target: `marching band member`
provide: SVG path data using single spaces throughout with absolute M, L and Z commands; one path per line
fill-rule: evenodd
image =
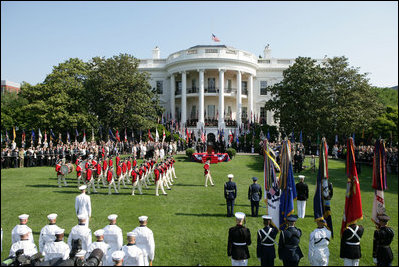
M 159 196 L 158 191 L 160 186 L 164 196 L 168 194 L 165 192 L 161 178 L 161 168 L 158 164 L 157 166 L 156 164 L 154 172 L 155 177 L 156 191 L 155 195 L 158 196 Z
M 109 188 L 108 193 L 110 196 L 111 192 L 111 185 L 115 186 L 114 187 L 115 193 L 118 193 L 118 191 L 117 191 L 115 182 L 113 178 L 113 166 L 109 166 L 111 167 L 109 168 L 107 174 L 108 190 Z
M 120 192 L 120 182 L 122 181 L 124 188 L 126 188 L 126 187 L 123 174 L 122 172 L 122 168 L 121 165 L 117 165 L 117 171 L 116 173 L 118 181 L 118 189 Z
M 97 192 L 95 188 L 95 180 L 93 176 L 93 171 L 92 166 L 93 165 L 89 164 L 87 169 L 86 172 L 86 183 L 88 190 L 88 194 L 90 194 L 90 185 L 93 189 L 93 192 L 96 193 L 98 193 Z
M 63 180 L 64 184 L 64 186 L 68 186 L 67 185 L 64 175 L 61 171 L 61 166 L 62 160 L 60 159 L 56 161 L 55 171 L 57 172 L 58 182 L 58 187 L 62 187 L 61 184 L 61 179 Z
M 81 160 L 78 159 L 76 163 L 76 169 L 77 177 L 78 187 L 80 187 L 80 183 L 82 180 L 83 184 L 84 182 L 82 178 L 82 169 L 80 165 L 79 165 L 81 161 Z
M 132 195 L 134 195 L 134 192 L 136 188 L 137 186 L 138 188 L 140 196 L 142 194 L 141 183 L 139 180 L 141 175 L 141 173 L 140 175 L 141 169 L 140 171 L 136 165 L 135 169 L 132 169 L 131 175 L 132 179 Z

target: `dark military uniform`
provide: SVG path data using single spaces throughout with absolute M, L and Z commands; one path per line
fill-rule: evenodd
M 259 204 L 260 199 L 261 201 L 262 194 L 262 190 L 260 185 L 256 183 L 254 183 L 249 186 L 248 194 L 248 198 L 251 202 L 251 215 L 252 217 L 256 217 L 258 216 Z
M 261 266 L 274 266 L 274 260 L 276 256 L 275 253 L 275 246 L 274 248 L 275 241 L 276 235 L 277 237 L 278 229 L 269 225 L 258 231 L 257 244 L 257 258 L 261 258 Z
M 343 233 L 342 232 L 340 251 L 340 258 L 355 259 L 360 259 L 361 257 L 361 253 L 360 240 L 363 234 L 364 230 L 364 229 L 361 225 L 351 224 L 353 225 L 349 225 L 347 229 L 345 229 Z
M 237 225 L 233 227 L 232 226 L 229 230 L 228 241 L 228 256 L 230 256 L 235 260 L 242 260 L 249 259 L 250 257 L 248 246 L 251 245 L 251 237 L 250 230 L 247 228 L 241 225 Z
M 297 200 L 306 201 L 308 198 L 309 192 L 308 185 L 306 183 L 302 182 L 299 182 L 296 184 Z
M 283 266 L 298 266 L 299 261 L 304 256 L 299 246 L 300 238 L 302 234 L 301 230 L 294 226 L 290 226 L 285 230 L 280 233 L 280 237 L 279 241 L 278 250 L 279 257 L 283 262 Z
M 237 190 L 236 183 L 231 181 L 229 181 L 225 183 L 224 188 L 224 195 L 226 200 L 227 208 L 227 217 L 232 217 L 234 212 L 234 203 L 235 199 L 237 196 Z
M 377 258 L 377 266 L 390 266 L 392 262 L 393 258 L 393 254 L 390 245 L 393 239 L 394 235 L 394 231 L 390 227 L 384 226 L 374 231 L 373 250 L 373 258 Z

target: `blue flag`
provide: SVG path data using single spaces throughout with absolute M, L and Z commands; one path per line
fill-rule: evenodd
M 353 145 L 355 145 L 355 133 L 354 132 L 352 137 L 353 139 Z
M 294 131 L 292 131 L 291 138 L 291 142 L 294 143 L 295 142 Z
M 270 134 L 268 130 L 267 135 L 267 139 L 270 140 Z
M 79 135 L 77 128 L 76 130 L 75 128 L 75 137 L 78 137 Z
M 52 139 L 56 140 L 55 134 L 53 132 L 51 128 L 50 131 L 50 132 Z
M 302 134 L 302 129 L 300 132 L 299 142 L 302 143 L 303 143 Z
M 116 141 L 116 137 L 114 135 L 110 127 L 109 129 L 109 136 L 112 141 Z
M 31 140 L 35 141 L 35 133 L 33 129 L 32 128 L 31 135 Z
M 67 139 L 69 143 L 70 141 L 70 135 L 68 130 L 67 132 Z

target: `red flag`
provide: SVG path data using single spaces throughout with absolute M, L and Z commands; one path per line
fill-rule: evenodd
M 346 172 L 348 177 L 344 212 L 341 229 L 341 235 L 348 225 L 356 223 L 359 220 L 363 219 L 361 197 L 360 186 L 356 166 L 354 150 L 353 142 L 353 138 L 349 138 L 347 142 L 347 159 Z
M 120 143 L 120 138 L 118 130 L 116 130 L 116 138 Z
M 148 137 L 150 141 L 154 141 L 154 140 L 150 132 L 150 129 L 148 129 Z
M 124 138 L 125 142 L 129 141 L 127 139 L 127 132 L 125 127 L 125 137 Z
M 212 33 L 211 39 L 216 42 L 220 42 L 220 39 L 218 38 L 213 34 Z
M 186 138 L 187 144 L 189 141 L 189 133 L 187 127 L 186 129 Z

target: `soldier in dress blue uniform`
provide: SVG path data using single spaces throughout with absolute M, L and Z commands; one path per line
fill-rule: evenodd
M 245 214 L 241 212 L 235 213 L 236 221 L 237 225 L 229 229 L 228 242 L 228 256 L 231 257 L 232 266 L 247 266 L 250 256 L 248 246 L 251 245 L 251 237 L 250 230 L 244 226 L 243 226 L 245 218 Z
M 224 188 L 224 195 L 226 200 L 227 208 L 227 217 L 232 217 L 234 212 L 234 203 L 235 199 L 237 196 L 237 190 L 236 183 L 234 182 L 232 182 L 233 176 L 234 178 L 233 174 L 230 174 L 228 175 L 229 181 L 225 183 Z
M 299 246 L 300 238 L 302 234 L 301 230 L 295 227 L 295 223 L 299 217 L 295 215 L 290 215 L 292 216 L 287 217 L 288 224 L 288 228 L 282 231 L 280 234 L 278 249 L 279 258 L 283 261 L 283 266 L 298 266 L 299 261 L 304 256 Z
M 387 222 L 388 222 L 390 218 L 387 214 L 383 214 L 378 216 L 379 222 L 379 228 L 374 232 L 373 251 L 373 259 L 374 263 L 378 266 L 391 266 L 393 258 L 393 254 L 390 245 L 392 241 L 394 236 L 394 232 L 392 228 L 387 226 Z
M 342 234 L 341 240 L 340 253 L 340 257 L 344 259 L 344 266 L 358 266 L 361 256 L 361 252 L 360 241 L 362 236 L 364 232 L 364 228 L 360 225 L 353 223 L 346 228 Z
M 279 230 L 271 224 L 272 217 L 268 215 L 262 215 L 263 221 L 265 228 L 258 230 L 257 241 L 257 258 L 261 261 L 261 266 L 274 266 L 274 260 L 276 256 L 275 253 L 275 239 Z
M 258 216 L 259 204 L 260 199 L 261 201 L 262 193 L 261 185 L 257 184 L 257 177 L 252 177 L 253 182 L 254 183 L 249 186 L 248 194 L 248 198 L 251 202 L 251 215 L 252 217 L 256 217 Z

